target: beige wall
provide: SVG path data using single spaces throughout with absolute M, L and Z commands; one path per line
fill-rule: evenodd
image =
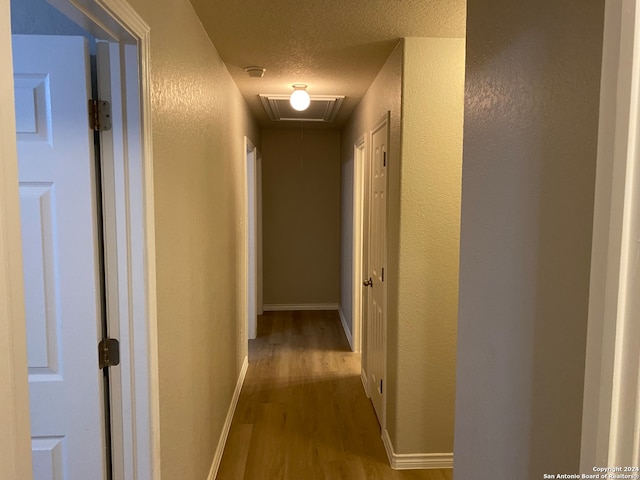
M 398 452 L 449 453 L 453 451 L 458 284 L 464 84 L 464 39 L 428 38 L 406 38 L 405 42 L 402 111 L 402 159 L 400 185 L 400 212 L 397 290 L 398 299 L 397 310 L 389 310 L 389 317 L 397 316 L 398 345 L 390 345 L 390 354 L 397 357 L 397 391 L 389 400 L 390 411 L 396 410 L 396 422 L 388 425 L 390 436 Z
M 18 190 L 18 168 L 15 135 L 16 129 L 14 111 L 5 107 L 13 102 L 13 87 L 10 13 L 9 0 L 0 0 L 0 104 L 4 105 L 0 110 L 0 383 L 0 423 L 4 432 L 0 437 L 0 476 L 1 480 L 32 478 L 31 446 L 29 408 L 29 392 L 27 380 L 27 350 L 24 293 L 19 195 Z
M 240 328 L 244 321 L 244 303 L 245 267 L 243 253 L 245 215 L 243 180 L 244 151 L 243 136 L 248 135 L 257 145 L 259 138 L 245 104 L 216 51 L 187 0 L 131 0 L 132 5 L 151 27 L 151 81 L 156 227 L 161 448 L 163 480 L 199 480 L 207 477 L 246 349 L 240 338 Z
M 579 468 L 581 424 L 598 117 L 604 0 L 581 2 L 551 0 L 516 2 L 505 0 L 469 0 L 468 5 L 468 27 L 461 250 L 455 458 L 455 476 L 459 479 L 539 479 L 546 473 L 577 473 Z
M 462 138 L 464 64 L 464 39 L 407 38 L 392 54 L 342 134 L 343 175 L 342 274 L 341 306 L 351 325 L 352 280 L 352 244 L 353 146 L 362 134 L 367 134 L 387 111 L 391 111 L 389 162 L 388 270 L 387 428 L 396 453 L 451 453 L 453 449 L 453 421 L 455 386 L 455 367 Z
M 268 129 L 262 131 L 263 221 L 264 303 L 268 305 L 337 304 L 339 292 L 340 170 L 340 132 L 336 130 L 318 130 L 300 126 L 294 129 Z

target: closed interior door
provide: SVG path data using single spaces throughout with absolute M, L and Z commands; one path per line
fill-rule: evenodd
M 373 131 L 371 152 L 370 175 L 369 208 L 370 212 L 368 262 L 371 281 L 370 291 L 368 297 L 367 320 L 367 371 L 369 382 L 369 393 L 380 423 L 384 428 L 384 397 L 386 361 L 386 291 L 385 286 L 386 240 L 387 178 L 386 152 L 387 148 L 387 123 L 386 121 Z
M 86 40 L 81 37 L 28 36 L 14 35 L 13 41 L 15 93 L 26 311 L 34 479 L 79 480 L 99 480 L 105 477 L 105 445 L 102 373 L 98 366 L 97 344 L 101 336 L 101 309 L 97 230 L 93 134 L 88 128 L 88 100 L 90 96 L 90 73 Z

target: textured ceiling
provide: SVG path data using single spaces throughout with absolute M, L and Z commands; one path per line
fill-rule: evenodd
M 258 94 L 289 94 L 294 83 L 307 83 L 310 95 L 346 95 L 340 112 L 333 125 L 340 126 L 354 110 L 400 38 L 407 37 L 465 37 L 466 0 L 191 0 L 197 13 L 253 113 L 262 126 L 276 125 L 267 118 Z M 255 65 L 267 68 L 263 78 L 250 78 L 242 68 Z

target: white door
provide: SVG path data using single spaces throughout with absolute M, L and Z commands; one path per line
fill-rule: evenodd
M 385 286 L 386 240 L 387 177 L 386 153 L 387 149 L 387 120 L 374 130 L 372 138 L 372 154 L 370 166 L 370 199 L 369 203 L 370 219 L 368 262 L 371 281 L 371 288 L 368 297 L 367 320 L 367 370 L 369 382 L 369 393 L 381 426 L 384 428 L 384 397 L 386 361 L 386 290 Z
M 17 36 L 13 40 L 17 133 L 26 307 L 33 461 L 35 479 L 78 480 L 99 480 L 105 477 L 105 452 L 102 373 L 98 366 L 97 344 L 101 335 L 100 295 L 97 240 L 93 134 L 88 127 L 88 100 L 90 96 L 90 75 L 86 42 L 82 37 Z

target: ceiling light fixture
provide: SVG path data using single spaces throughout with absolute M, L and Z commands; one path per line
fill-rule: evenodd
M 293 108 L 298 111 L 304 111 L 309 107 L 310 103 L 310 97 L 306 90 L 307 85 L 303 84 L 294 84 L 293 86 L 294 90 L 290 97 L 290 103 Z

